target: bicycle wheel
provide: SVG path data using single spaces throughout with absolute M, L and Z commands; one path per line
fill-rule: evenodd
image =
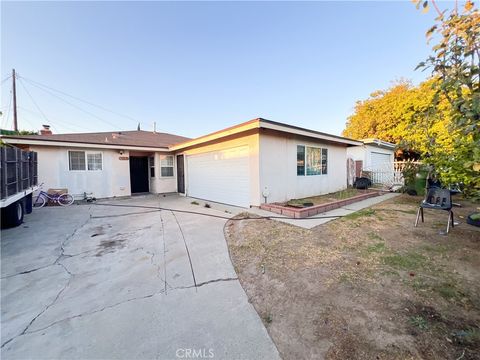
M 43 196 L 38 196 L 33 203 L 33 208 L 42 208 L 46 203 L 46 198 Z
M 60 205 L 65 206 L 71 205 L 74 201 L 74 199 L 72 195 L 68 194 L 63 194 L 59 196 L 57 200 Z

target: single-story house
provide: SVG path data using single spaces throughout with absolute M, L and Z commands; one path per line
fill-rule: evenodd
M 359 178 L 362 174 L 362 171 L 371 173 L 372 181 L 376 183 L 382 183 L 387 184 L 391 182 L 391 177 L 393 176 L 395 155 L 395 144 L 380 140 L 371 138 L 367 139 L 359 140 L 364 144 L 360 146 L 349 147 L 347 150 L 347 157 L 354 160 L 355 166 L 355 176 Z
M 2 136 L 3 142 L 38 152 L 39 183 L 44 183 L 46 188 L 66 188 L 79 199 L 86 193 L 98 198 L 126 196 L 136 193 L 166 193 L 175 192 L 196 198 L 244 207 L 257 206 L 264 202 L 275 202 L 333 192 L 347 187 L 347 152 L 350 148 L 364 146 L 362 142 L 321 132 L 259 118 L 194 139 L 158 132 L 139 131 L 63 134 L 53 134 L 46 128 L 40 135 L 12 136 Z

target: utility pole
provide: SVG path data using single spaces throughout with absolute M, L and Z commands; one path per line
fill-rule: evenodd
M 13 85 L 12 83 L 13 99 L 13 115 L 14 131 L 18 131 L 17 114 L 16 92 L 16 76 L 15 69 L 12 69 L 12 77 Z

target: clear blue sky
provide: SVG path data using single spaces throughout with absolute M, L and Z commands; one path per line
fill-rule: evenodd
M 394 79 L 406 78 L 418 83 L 427 75 L 414 70 L 415 66 L 430 53 L 423 34 L 433 22 L 434 13 L 422 15 L 410 1 L 394 2 L 101 2 L 78 3 L 64 2 L 38 3 L 2 2 L 1 75 L 4 80 L 14 66 L 19 75 L 142 121 L 142 129 L 151 130 L 153 122 L 157 122 L 157 130 L 194 137 L 254 118 L 261 117 L 340 135 L 356 101 L 367 97 L 374 90 L 388 87 Z M 136 128 L 136 121 L 104 111 L 58 93 L 53 93 L 75 104 L 76 108 L 23 80 L 18 86 L 19 124 L 22 129 L 37 129 L 48 120 L 55 132 L 128 130 Z M 2 85 L 2 124 L 11 127 L 12 115 L 7 118 L 11 83 L 7 80 Z M 84 113 L 79 108 L 95 115 Z

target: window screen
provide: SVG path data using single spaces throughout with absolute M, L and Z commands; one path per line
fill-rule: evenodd
M 322 161 L 321 159 L 322 174 L 327 174 L 327 167 L 328 153 L 328 149 L 322 148 Z
M 305 175 L 305 146 L 299 145 L 297 147 L 297 175 L 301 175 L 301 176 Z
M 69 169 L 72 170 L 85 170 L 85 152 L 83 151 L 69 151 Z
M 173 170 L 174 166 L 174 161 L 173 156 L 169 155 L 161 157 L 161 176 L 164 177 L 169 177 L 174 176 Z
M 98 170 L 102 170 L 102 154 L 100 153 L 87 153 L 87 164 L 88 170 L 94 170 L 92 171 Z
M 153 156 L 151 157 L 149 157 L 150 176 L 150 177 L 154 178 L 155 176 L 155 161 Z

